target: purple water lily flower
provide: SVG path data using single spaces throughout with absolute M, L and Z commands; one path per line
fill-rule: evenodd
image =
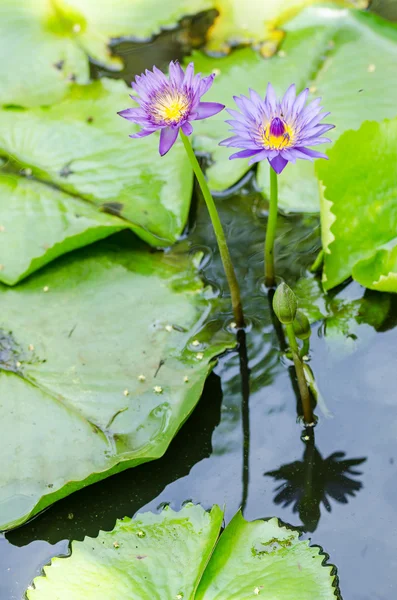
M 296 98 L 296 89 L 294 84 L 290 86 L 281 101 L 278 100 L 271 84 L 269 82 L 265 99 L 261 98 L 258 93 L 250 89 L 250 98 L 243 96 L 233 98 L 241 112 L 230 109 L 226 109 L 233 119 L 225 122 L 231 125 L 233 136 L 221 142 L 222 146 L 241 148 L 242 150 L 230 156 L 230 159 L 239 158 L 250 158 L 249 164 L 267 159 L 276 173 L 280 174 L 289 162 L 295 163 L 297 159 L 313 160 L 315 158 L 329 158 L 324 154 L 307 147 L 313 146 L 332 141 L 322 135 L 332 129 L 334 125 L 319 123 L 331 113 L 322 111 L 319 98 L 305 106 L 306 101 L 309 90 L 305 89 Z
M 204 119 L 220 112 L 224 108 L 223 104 L 212 102 L 201 102 L 201 97 L 208 91 L 212 84 L 215 76 L 214 74 L 202 78 L 200 74 L 194 75 L 194 65 L 190 62 L 185 73 L 177 61 L 172 61 L 169 66 L 169 78 L 154 65 L 153 71 L 146 70 L 144 75 L 136 76 L 132 86 L 137 95 L 130 96 L 140 107 L 119 111 L 119 115 L 141 126 L 141 131 L 129 137 L 136 138 L 147 136 L 161 129 L 159 151 L 161 156 L 165 155 L 175 143 L 180 127 L 185 135 L 189 136 L 193 130 L 191 121 Z

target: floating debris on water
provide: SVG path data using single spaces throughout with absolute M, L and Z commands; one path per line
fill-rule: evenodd
M 155 393 L 160 394 L 163 392 L 163 388 L 160 386 L 154 386 L 153 390 L 154 390 Z

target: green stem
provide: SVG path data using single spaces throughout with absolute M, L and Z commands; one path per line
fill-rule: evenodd
M 303 344 L 301 349 L 300 351 L 300 355 L 303 359 L 304 356 L 308 356 L 310 349 L 310 341 L 308 337 L 307 339 L 303 340 Z
M 303 409 L 304 420 L 307 425 L 314 424 L 314 418 L 312 408 L 310 395 L 304 372 L 302 361 L 300 357 L 299 349 L 294 332 L 292 323 L 286 325 L 286 330 L 294 362 Z
M 315 273 L 320 270 L 323 264 L 324 258 L 324 251 L 322 250 L 320 250 L 314 262 L 310 268 L 310 271 L 314 273 Z
M 222 261 L 230 290 L 234 316 L 237 328 L 241 328 L 245 326 L 239 287 L 227 244 L 225 235 L 216 207 L 207 183 L 189 140 L 187 136 L 180 129 L 180 135 L 194 172 L 202 192 L 210 216 L 217 241 Z
M 270 198 L 268 219 L 265 243 L 265 283 L 267 287 L 275 287 L 274 255 L 274 245 L 277 221 L 278 191 L 278 183 L 277 174 L 270 165 Z

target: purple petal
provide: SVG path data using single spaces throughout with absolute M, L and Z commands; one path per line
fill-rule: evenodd
M 181 127 L 183 132 L 186 136 L 190 136 L 193 131 L 193 128 L 191 124 L 187 121 Z
M 263 149 L 262 151 L 255 156 L 249 161 L 249 165 L 251 165 L 262 160 L 267 159 L 269 160 L 274 157 L 277 153 L 277 152 L 270 150 Z
M 310 157 L 315 158 L 323 158 L 328 160 L 329 158 L 327 155 L 317 151 L 307 148 L 304 147 L 300 147 L 296 149 Z
M 234 96 L 233 97 L 233 98 L 238 107 L 245 116 L 249 118 L 254 118 L 255 116 L 255 105 L 246 97 L 242 95 L 240 96 L 242 97 Z
M 190 63 L 189 63 L 186 69 L 184 79 L 184 85 L 186 88 L 190 88 L 192 84 L 192 81 L 194 73 L 194 63 L 192 62 Z
M 227 108 L 226 111 L 227 112 L 235 119 L 245 125 L 246 124 L 246 120 L 243 115 L 242 115 L 237 111 L 236 110 Z
M 157 128 L 152 128 L 150 129 L 143 129 L 137 133 L 135 134 L 130 134 L 130 136 L 128 137 L 134 138 L 138 138 L 145 137 L 153 133 L 159 129 Z
M 265 102 L 268 106 L 270 108 L 271 112 L 275 112 L 277 108 L 277 98 L 273 87 L 269 81 L 267 88 Z
M 159 151 L 160 155 L 163 156 L 168 152 L 175 142 L 177 138 L 178 134 L 179 128 L 175 127 L 175 128 L 167 127 L 161 130 L 160 138 Z
M 296 95 L 296 89 L 295 84 L 292 84 L 288 89 L 283 98 L 281 102 L 282 111 L 283 111 L 285 117 L 286 117 L 290 116 L 292 107 L 295 101 Z
M 211 87 L 215 77 L 215 74 L 211 74 L 210 76 L 206 77 L 204 77 L 200 83 L 199 90 L 199 95 L 200 97 L 204 95 L 210 88 Z
M 260 153 L 262 149 L 254 149 L 256 150 L 246 149 L 248 150 L 243 150 L 236 153 L 230 156 L 229 159 L 230 160 L 237 158 L 248 158 L 256 155 Z
M 134 120 L 139 119 L 146 118 L 146 114 L 144 110 L 140 108 L 129 108 L 118 112 L 117 114 L 126 119 L 132 121 L 136 121 Z
M 170 81 L 175 85 L 178 87 L 182 84 L 184 76 L 184 73 L 178 61 L 171 61 L 169 67 Z
M 309 90 L 310 89 L 306 88 L 298 95 L 296 99 L 292 108 L 292 109 L 295 114 L 299 114 L 302 110 L 305 104 Z
M 222 104 L 214 102 L 200 102 L 195 111 L 196 115 L 194 120 L 199 120 L 207 118 L 217 114 L 226 107 Z
M 251 100 L 258 109 L 260 109 L 261 108 L 264 101 L 262 99 L 256 91 L 250 88 L 249 91 L 251 99 Z
M 271 160 L 269 159 L 270 164 L 274 171 L 278 174 L 280 174 L 288 163 L 288 161 L 279 154 L 276 157 Z

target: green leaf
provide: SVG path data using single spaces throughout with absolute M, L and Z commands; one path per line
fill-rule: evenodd
M 165 29 L 177 26 L 179 20 L 186 15 L 192 15 L 213 8 L 214 2 L 210 0 L 171 0 L 164 2 L 157 0 L 146 0 L 142 2 L 127 0 L 114 0 L 110 3 L 105 0 L 65 0 L 65 11 L 70 7 L 81 15 L 81 20 L 84 24 L 77 37 L 77 41 L 84 48 L 88 55 L 103 64 L 114 69 L 119 69 L 123 66 L 119 58 L 112 56 L 108 46 L 112 39 L 127 37 L 145 41 Z M 56 0 L 56 4 L 61 4 L 60 0 Z
M 324 566 L 325 558 L 321 553 L 319 547 L 309 547 L 309 541 L 299 541 L 299 533 L 281 525 L 277 520 L 247 522 L 239 512 L 232 520 L 222 535 L 199 587 L 195 600 L 240 600 L 252 598 L 256 595 L 265 600 L 297 600 L 335 600 L 336 596 L 334 568 L 330 566 Z
M 0 205 L 1 209 L 0 250 L 1 260 L 5 262 L 0 265 L 0 280 L 7 284 L 12 285 L 62 254 L 91 243 L 125 228 L 125 224 L 117 218 L 98 211 L 87 203 L 36 181 L 0 172 Z
M 82 542 L 72 542 L 72 555 L 67 558 L 55 558 L 50 566 L 44 569 L 45 577 L 36 578 L 34 582 L 35 589 L 27 591 L 28 600 L 95 600 L 112 600 L 118 598 L 125 600 L 173 599 L 193 600 L 199 582 L 218 538 L 223 518 L 222 510 L 216 504 L 208 514 L 200 506 L 186 505 L 179 513 L 167 508 L 157 515 L 150 513 L 138 514 L 134 519 L 126 518 L 117 522 L 113 532 L 100 532 L 96 539 L 87 538 Z
M 266 43 L 262 49 L 266 54 L 276 48 L 283 34 L 278 28 L 293 15 L 306 7 L 322 1 L 320 0 L 273 0 L 269 3 L 256 0 L 247 0 L 243 3 L 239 0 L 215 0 L 215 7 L 219 13 L 214 25 L 209 31 L 208 48 L 213 51 L 228 51 L 229 47 L 241 44 L 257 44 Z M 365 0 L 347 0 L 346 5 L 353 5 L 364 9 L 369 3 Z M 337 3 L 339 0 L 331 0 Z
M 324 260 L 323 283 L 325 289 L 331 289 L 353 274 L 355 265 L 360 261 L 374 257 L 359 268 L 359 276 L 376 289 L 381 276 L 385 275 L 391 291 L 395 291 L 392 274 L 395 267 L 395 253 L 386 251 L 375 258 L 375 254 L 388 244 L 395 244 L 397 225 L 397 194 L 395 182 L 395 167 L 397 159 L 397 119 L 380 123 L 368 122 L 363 124 L 358 132 L 346 132 L 329 153 L 330 161 L 318 164 L 317 172 L 324 185 L 321 219 L 323 235 Z M 383 269 L 391 269 L 386 274 Z
M 351 353 L 364 344 L 369 344 L 376 334 L 384 325 L 389 318 L 392 305 L 391 295 L 377 293 L 370 290 L 366 290 L 356 285 L 325 293 L 318 278 L 301 278 L 293 288 L 298 300 L 298 306 L 307 316 L 311 323 L 320 322 L 318 330 L 329 344 L 329 351 L 339 360 L 347 354 Z
M 397 245 L 394 245 L 392 248 L 379 250 L 372 256 L 356 263 L 353 268 L 353 278 L 366 287 L 383 292 L 392 292 L 397 293 Z
M 235 344 L 232 336 L 226 332 L 199 334 L 199 346 L 191 345 L 191 336 L 199 328 L 210 307 L 203 294 L 202 284 L 188 258 L 184 255 L 153 253 L 128 240 L 126 249 L 103 242 L 81 252 L 66 256 L 14 288 L 0 287 L 2 314 L 0 322 L 0 413 L 2 428 L 0 450 L 8 467 L 0 473 L 0 530 L 15 527 L 57 500 L 82 487 L 125 469 L 162 456 L 176 433 L 196 405 L 214 357 Z
M 343 11 L 324 9 L 312 9 L 303 13 L 287 25 L 287 37 L 304 30 L 310 25 L 323 29 L 323 46 L 317 50 L 317 64 L 314 73 L 306 70 L 306 80 L 301 87 L 308 87 L 313 91 L 312 98 L 322 96 L 324 109 L 332 113 L 326 120 L 336 126 L 329 136 L 334 143 L 345 130 L 358 129 L 365 120 L 379 121 L 396 116 L 395 94 L 390 82 L 397 77 L 397 26 L 372 15 L 353 11 Z M 320 207 L 320 194 L 314 164 L 307 161 L 297 161 L 296 165 L 290 165 L 279 178 L 279 195 L 280 207 L 287 211 L 300 211 L 317 212 Z M 270 186 L 268 164 L 264 162 L 259 165 L 258 180 L 266 195 L 269 196 Z
M 118 598 L 140 600 L 151 598 L 177 600 L 241 600 L 259 596 L 267 600 L 283 600 L 335 600 L 338 592 L 334 567 L 325 564 L 326 558 L 319 547 L 310 547 L 308 541 L 299 541 L 299 533 L 281 525 L 277 519 L 247 523 L 239 512 L 223 532 L 212 556 L 222 523 L 223 513 L 216 504 L 209 514 L 198 506 L 186 505 L 178 514 L 167 507 L 158 516 L 150 513 L 138 514 L 134 520 L 127 518 L 117 522 L 113 532 L 100 532 L 96 539 L 87 538 L 82 542 L 73 542 L 71 557 L 55 558 L 50 566 L 44 568 L 45 576 L 34 579 L 34 588 L 27 591 L 28 600 L 112 600 Z
M 141 139 L 129 139 L 128 134 L 135 130 L 116 114 L 129 103 L 128 88 L 123 82 L 104 79 L 84 87 L 74 86 L 66 100 L 52 107 L 27 110 L 0 110 L 0 153 L 10 161 L 0 168 L 9 176 L 0 176 L 0 193 L 1 223 L 6 229 L 0 234 L 1 262 L 0 280 L 10 284 L 15 283 L 56 256 L 110 234 L 118 229 L 130 228 L 146 241 L 156 246 L 170 246 L 183 231 L 189 210 L 192 186 L 192 171 L 182 145 L 178 143 L 166 157 L 161 158 L 158 153 L 158 136 L 154 135 Z M 29 236 L 26 235 L 26 220 L 29 216 Z M 29 173 L 36 181 L 28 179 L 20 174 Z M 54 185 L 65 193 L 57 192 Z
M 25 106 L 37 106 L 41 104 L 50 104 L 60 101 L 67 92 L 73 80 L 86 84 L 89 79 L 89 67 L 87 57 L 74 38 L 73 26 L 80 22 L 72 18 L 60 21 L 55 2 L 44 0 L 0 0 L 0 55 L 5 58 L 0 62 L 0 105 L 10 104 Z

